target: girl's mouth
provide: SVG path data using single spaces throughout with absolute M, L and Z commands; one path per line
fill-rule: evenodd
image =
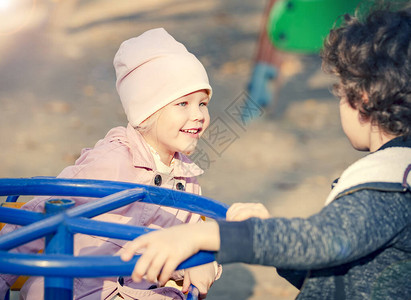
M 182 129 L 180 130 L 181 132 L 193 135 L 196 135 L 200 133 L 202 129 L 203 128 L 193 128 L 191 129 Z

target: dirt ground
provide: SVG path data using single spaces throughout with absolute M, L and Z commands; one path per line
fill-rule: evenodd
M 262 117 L 245 127 L 239 125 L 227 116 L 226 109 L 244 95 L 245 88 L 250 76 L 265 1 L 206 0 L 202 1 L 173 0 L 122 0 L 42 1 L 16 0 L 22 7 L 0 8 L 0 177 L 56 176 L 65 166 L 73 163 L 82 148 L 91 147 L 112 127 L 127 124 L 114 84 L 115 78 L 112 60 L 121 42 L 152 28 L 163 27 L 200 59 L 207 69 L 214 91 L 210 107 L 212 121 L 221 121 L 231 129 L 234 138 L 216 151 L 204 144 L 199 144 L 211 160 L 202 163 L 207 172 L 200 178 L 204 195 L 229 204 L 236 202 L 263 202 L 274 216 L 303 217 L 313 214 L 321 209 L 332 182 L 351 162 L 363 155 L 352 150 L 340 127 L 337 101 L 328 91 L 333 81 L 321 73 L 319 56 L 300 56 L 288 54 L 281 70 L 281 87 L 276 87 L 275 105 L 263 111 Z M 239 264 L 225 265 L 222 278 L 214 284 L 207 299 L 261 300 L 266 299 L 294 299 L 298 291 L 278 276 L 274 268 Z

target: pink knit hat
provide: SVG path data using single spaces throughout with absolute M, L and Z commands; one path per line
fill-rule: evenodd
M 162 28 L 157 28 L 145 32 L 137 37 L 124 41 L 115 55 L 113 63 L 116 71 L 116 87 L 129 122 L 134 128 L 154 113 L 171 102 L 190 93 L 203 89 L 207 90 L 211 98 L 212 90 L 205 69 L 198 59 L 186 49 L 184 45 L 178 42 Z

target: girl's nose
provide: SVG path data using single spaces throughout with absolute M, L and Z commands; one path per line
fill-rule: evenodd
M 192 120 L 196 121 L 200 121 L 204 120 L 205 116 L 204 117 L 204 113 L 201 108 L 202 107 L 197 107 L 193 108 L 193 109 L 191 113 L 191 116 Z

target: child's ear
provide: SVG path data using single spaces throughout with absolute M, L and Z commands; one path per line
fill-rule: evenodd
M 369 103 L 369 99 L 368 94 L 364 91 L 362 95 L 362 99 L 364 104 L 368 104 Z
M 360 122 L 364 124 L 365 123 L 369 121 L 369 118 L 364 115 L 366 114 L 362 113 L 362 111 L 363 105 L 367 105 L 369 103 L 369 99 L 368 94 L 364 91 L 361 98 L 362 98 L 362 103 L 358 105 L 357 104 L 357 108 L 359 112 L 359 118 Z

